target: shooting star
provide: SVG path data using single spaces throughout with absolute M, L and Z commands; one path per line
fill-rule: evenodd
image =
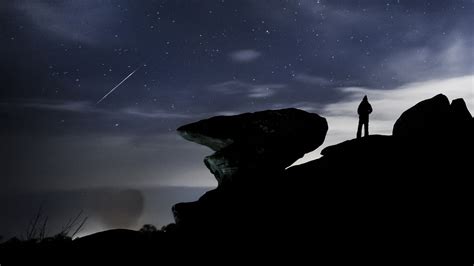
M 137 71 L 141 68 L 139 67 L 138 67 L 127 76 L 119 83 L 106 94 L 99 100 L 98 100 L 96 104 L 99 104 L 101 102 L 108 96 L 112 93 L 121 85 L 128 79 Z

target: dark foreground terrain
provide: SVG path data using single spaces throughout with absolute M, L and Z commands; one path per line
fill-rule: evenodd
M 394 125 L 392 135 L 376 135 L 347 141 L 323 149 L 321 158 L 301 165 L 289 167 L 297 159 L 320 146 L 324 141 L 328 127 L 325 119 L 317 115 L 294 109 L 273 110 L 226 117 L 215 117 L 180 127 L 177 131 L 188 140 L 210 147 L 216 152 L 203 160 L 218 181 L 218 187 L 206 193 L 196 202 L 178 203 L 172 209 L 176 222 L 158 231 L 111 230 L 76 239 L 53 239 L 38 242 L 8 241 L 0 246 L 0 258 L 10 258 L 15 254 L 50 254 L 66 254 L 79 257 L 109 254 L 115 258 L 166 256 L 175 260 L 201 258 L 190 255 L 202 252 L 211 258 L 213 254 L 231 253 L 237 258 L 252 252 L 275 257 L 298 253 L 314 258 L 345 256 L 363 256 L 420 254 L 422 250 L 428 249 L 434 252 L 453 245 L 467 234 L 465 224 L 472 205 L 468 199 L 472 169 L 474 121 L 463 99 L 449 100 L 442 94 L 419 103 L 403 113 Z

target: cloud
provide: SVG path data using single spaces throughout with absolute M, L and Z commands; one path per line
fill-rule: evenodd
M 420 79 L 427 79 L 465 75 L 473 72 L 473 63 L 474 58 L 472 48 L 469 41 L 456 33 L 446 36 L 446 40 L 440 41 L 437 47 L 432 45 L 420 46 L 395 53 L 384 59 L 387 66 L 386 71 L 395 78 L 404 81 L 416 81 Z
M 91 210 L 90 215 L 97 217 L 106 228 L 129 228 L 137 224 L 138 221 L 143 213 L 144 205 L 144 198 L 140 190 L 134 189 L 101 189 L 94 195 L 87 195 L 90 197 L 87 197 L 90 201 Z
M 126 115 L 141 118 L 157 118 L 170 119 L 189 118 L 193 117 L 192 115 L 156 109 L 148 110 L 144 110 L 137 108 L 120 108 L 115 110 L 100 108 L 90 102 L 84 101 L 53 101 L 42 99 L 36 99 L 34 100 L 18 100 L 15 102 L 0 102 L 0 107 L 13 108 L 26 108 L 64 112 L 68 112 L 84 114 L 96 114 L 106 116 L 115 116 Z
M 11 105 L 13 106 L 27 108 L 41 109 L 57 111 L 64 111 L 82 113 L 100 113 L 104 111 L 93 106 L 88 102 L 80 101 L 70 101 L 58 102 L 48 101 L 34 100 L 32 101 L 14 104 Z
M 295 75 L 294 81 L 295 80 L 304 84 L 317 85 L 324 86 L 331 85 L 332 83 L 332 81 L 327 79 L 323 77 L 310 75 L 302 73 Z
M 269 97 L 275 94 L 275 91 L 269 87 L 268 87 L 262 86 L 264 87 L 257 87 L 250 89 L 248 96 L 248 97 L 253 98 L 264 98 Z
M 235 62 L 240 63 L 246 63 L 251 62 L 255 60 L 261 56 L 261 53 L 255 50 L 251 49 L 247 49 L 245 50 L 241 50 L 235 51 L 229 54 L 230 58 Z
M 232 95 L 242 93 L 242 91 L 247 91 L 251 86 L 250 84 L 236 80 L 229 80 L 231 81 L 227 81 L 211 85 L 209 88 L 211 91 L 216 92 L 227 95 Z
M 190 118 L 194 116 L 188 114 L 174 113 L 168 112 L 161 110 L 150 111 L 146 111 L 135 108 L 127 108 L 122 110 L 123 113 L 135 116 L 146 118 Z
M 297 102 L 295 103 L 276 103 L 271 106 L 272 109 L 274 109 L 295 108 L 309 112 L 317 113 L 321 113 L 320 111 L 322 110 L 322 106 L 320 103 L 310 102 Z
M 31 21 L 35 25 L 42 30 L 60 37 L 67 40 L 79 41 L 89 44 L 100 42 L 101 32 L 108 27 L 110 27 L 110 23 L 115 15 L 113 10 L 109 4 L 98 1 L 90 0 L 77 1 L 71 0 L 58 1 L 19 1 L 14 4 L 15 8 L 26 15 Z
M 444 79 L 434 79 L 422 82 L 410 83 L 401 86 L 390 90 L 381 90 L 359 87 L 348 87 L 338 88 L 345 96 L 341 101 L 325 105 L 318 113 L 327 119 L 329 126 L 329 130 L 326 137 L 325 143 L 319 148 L 298 161 L 297 164 L 312 160 L 320 157 L 319 153 L 324 147 L 336 144 L 355 137 L 357 127 L 358 119 L 356 111 L 359 104 L 364 95 L 367 95 L 374 110 L 370 117 L 370 134 L 384 134 L 391 135 L 393 126 L 395 122 L 402 113 L 420 101 L 430 98 L 440 93 L 444 94 L 451 100 L 458 98 L 463 98 L 466 102 L 467 106 L 471 112 L 474 110 L 474 94 L 473 87 L 474 75 L 470 75 Z
M 245 96 L 249 98 L 263 98 L 270 97 L 276 94 L 277 90 L 285 88 L 288 85 L 284 84 L 277 84 L 279 83 L 271 84 L 252 84 L 244 82 L 237 80 L 228 81 L 211 85 L 209 88 L 211 91 L 226 95 L 241 95 Z

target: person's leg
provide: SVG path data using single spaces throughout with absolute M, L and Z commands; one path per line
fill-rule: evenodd
M 364 135 L 365 137 L 369 136 L 369 121 L 367 121 L 369 120 L 365 121 L 365 126 L 364 124 L 365 129 L 365 133 Z
M 362 121 L 359 119 L 357 134 L 357 138 L 361 138 L 362 125 Z

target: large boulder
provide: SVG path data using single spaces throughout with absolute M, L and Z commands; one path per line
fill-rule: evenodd
M 470 134 L 473 124 L 472 117 L 463 99 L 454 99 L 450 105 L 448 98 L 444 94 L 439 94 L 434 97 L 423 101 L 417 104 L 404 112 L 396 122 L 393 128 L 393 135 L 399 137 L 404 137 L 428 140 L 444 138 L 448 136 L 463 134 Z
M 427 136 L 438 135 L 443 135 L 443 133 L 447 131 L 446 124 L 448 122 L 450 114 L 450 104 L 448 99 L 444 94 L 439 94 L 434 97 L 420 102 L 403 113 L 394 125 L 392 134 L 395 136 L 406 137 L 413 137 L 426 138 Z
M 206 165 L 215 176 L 218 182 L 218 187 L 206 193 L 196 202 L 179 203 L 173 206 L 172 210 L 176 223 L 181 230 L 202 231 L 234 228 L 241 223 L 245 223 L 245 218 L 250 216 L 263 223 L 267 223 L 275 217 L 267 213 L 280 214 L 282 206 L 271 200 L 280 197 L 275 194 L 283 193 L 280 185 L 286 168 L 306 153 L 315 149 L 323 143 L 328 127 L 326 119 L 315 114 L 296 109 L 284 109 L 280 110 L 270 110 L 231 116 L 220 116 L 214 117 L 183 126 L 178 129 L 179 134 L 186 139 L 209 147 L 215 151 L 212 155 L 206 157 L 204 161 Z
M 316 114 L 290 108 L 291 109 L 270 110 L 231 116 L 218 116 L 192 123 L 178 128 L 178 133 L 187 140 L 207 146 L 216 152 L 205 158 L 205 164 L 215 176 L 220 185 L 234 180 L 238 175 L 241 179 L 260 172 L 275 172 L 282 171 L 304 155 L 320 146 L 324 140 L 328 129 L 327 120 Z
M 451 121 L 450 131 L 453 141 L 458 144 L 463 145 L 463 140 L 467 138 L 471 140 L 474 133 L 474 120 L 466 105 L 465 101 L 461 98 L 452 101 L 451 106 Z
M 464 100 L 465 99 L 459 98 L 454 100 L 453 100 L 451 104 L 451 115 L 455 123 L 464 124 L 468 123 L 472 120 L 472 116 L 469 111 Z

